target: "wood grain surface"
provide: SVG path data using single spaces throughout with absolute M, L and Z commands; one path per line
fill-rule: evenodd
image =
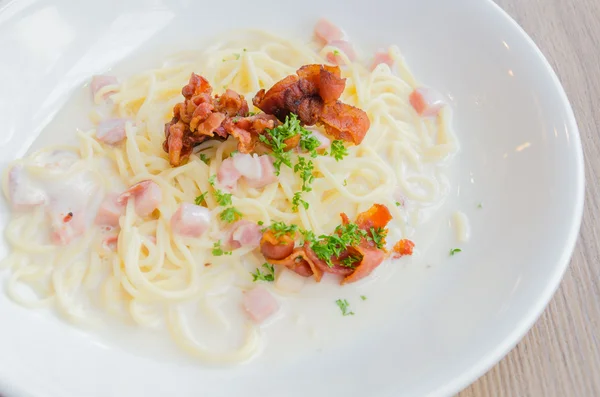
M 511 353 L 489 372 L 461 393 L 459 397 L 505 396 L 516 397 L 600 397 L 600 231 L 597 225 L 600 218 L 600 70 L 600 0 L 496 0 L 529 34 L 547 57 L 560 79 L 574 108 L 583 144 L 586 173 L 586 201 L 580 237 L 570 266 L 560 287 L 547 309 L 533 328 Z

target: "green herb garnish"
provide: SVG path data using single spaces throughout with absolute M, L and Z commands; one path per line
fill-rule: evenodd
M 342 140 L 334 140 L 331 144 L 330 155 L 336 159 L 336 161 L 340 161 L 341 160 L 346 156 L 348 155 L 348 151 L 344 144 Z
M 221 246 L 221 241 L 219 240 L 213 244 L 212 254 L 215 256 L 231 255 L 233 253 L 230 251 L 224 251 L 222 247 Z
M 230 223 L 232 223 L 242 218 L 243 214 L 240 212 L 234 207 L 229 207 L 224 210 L 224 211 L 220 213 L 220 219 L 225 222 Z
M 454 256 L 457 252 L 458 253 L 462 252 L 462 250 L 458 248 L 454 248 L 450 250 L 449 254 L 450 256 Z
M 344 316 L 354 315 L 354 312 L 350 311 L 349 310 L 349 304 L 347 300 L 338 299 L 335 302 L 340 309 L 342 313 L 343 317 Z
M 195 198 L 195 204 L 197 205 L 201 205 L 205 200 L 206 196 L 208 192 L 205 192 Z
M 215 190 L 214 194 L 218 204 L 221 206 L 227 206 L 232 204 L 232 194 L 230 193 L 225 193 L 220 190 Z
M 385 244 L 385 236 L 386 238 L 388 232 L 387 229 L 383 228 L 371 228 L 370 230 L 371 234 L 371 238 L 377 247 L 379 249 L 383 249 Z
M 290 225 L 287 225 L 283 222 L 275 222 L 269 226 L 268 230 L 272 231 L 275 237 L 279 238 L 285 235 L 295 235 L 296 231 L 298 231 L 298 226 L 294 224 Z
M 266 269 L 264 273 L 259 269 L 258 267 L 254 273 L 251 273 L 254 282 L 259 281 L 273 282 L 275 278 L 275 270 L 273 266 L 267 263 L 265 263 L 261 266 Z
M 367 297 L 365 295 L 361 295 L 360 297 L 362 301 L 363 299 L 363 301 L 367 300 Z
M 210 165 L 210 158 L 209 158 L 203 153 L 201 153 L 200 156 L 200 160 L 204 162 L 206 165 Z

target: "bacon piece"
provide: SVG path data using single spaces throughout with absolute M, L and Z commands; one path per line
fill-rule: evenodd
M 259 246 L 262 236 L 261 228 L 256 223 L 245 220 L 241 220 L 234 223 L 229 231 L 228 246 L 233 249 L 236 249 L 242 247 L 249 247 L 253 248 Z
M 344 35 L 343 31 L 331 22 L 324 18 L 320 18 L 317 22 L 314 29 L 314 33 L 316 38 L 324 45 L 332 41 L 342 39 Z
M 109 145 L 115 145 L 124 140 L 126 136 L 126 123 L 128 119 L 119 118 L 117 119 L 110 119 L 102 121 L 98 126 L 96 130 L 96 138 L 100 141 Z
M 218 112 L 224 113 L 227 117 L 242 116 L 246 116 L 249 111 L 248 105 L 244 97 L 245 96 L 240 95 L 231 89 L 227 89 L 225 93 L 220 96 L 216 96 L 215 107 Z
M 289 256 L 293 253 L 295 244 L 293 236 L 286 234 L 276 238 L 272 230 L 266 230 L 263 234 L 260 243 L 261 252 L 267 260 L 282 260 Z
M 171 219 L 171 230 L 176 234 L 188 237 L 199 237 L 206 232 L 209 227 L 211 219 L 210 212 L 207 208 L 189 203 L 181 203 Z
M 375 55 L 373 62 L 370 69 L 372 72 L 378 65 L 383 63 L 388 65 L 390 68 L 393 67 L 394 61 L 390 55 L 389 52 L 377 52 Z
M 280 308 L 274 297 L 262 286 L 258 286 L 251 290 L 244 293 L 243 302 L 243 307 L 253 321 L 260 324 L 273 314 Z
M 399 258 L 403 256 L 409 256 L 413 254 L 413 249 L 415 245 L 411 240 L 405 239 L 401 239 L 394 245 L 393 249 L 394 253 L 395 253 L 393 257 L 395 258 Z
M 276 117 L 272 115 L 262 114 L 258 114 L 258 115 L 240 118 L 226 119 L 223 123 L 223 127 L 225 131 L 235 137 L 238 141 L 238 151 L 242 153 L 249 153 L 253 151 L 258 141 L 258 137 L 265 132 L 265 130 L 274 128 L 280 124 Z
M 341 282 L 342 285 L 355 282 L 371 274 L 371 272 L 381 264 L 385 258 L 385 252 L 375 247 L 369 247 L 361 244 L 361 246 L 355 247 L 356 251 L 362 255 L 362 259 L 356 268 L 351 274 L 346 276 Z
M 139 217 L 148 217 L 152 212 L 158 208 L 162 200 L 162 192 L 159 186 L 153 181 L 149 180 L 145 180 L 133 185 L 118 197 L 117 203 L 121 204 L 125 204 L 131 196 L 135 198 L 135 210 Z
M 103 75 L 96 75 L 93 76 L 90 84 L 93 97 L 95 98 L 100 90 L 107 86 L 114 85 L 118 84 L 118 80 L 115 76 Z M 103 96 L 104 100 L 113 93 L 116 91 L 107 91 Z
M 437 115 L 446 104 L 443 96 L 438 92 L 430 88 L 424 87 L 419 87 L 412 92 L 409 97 L 410 103 L 419 115 L 425 117 L 433 117 Z
M 279 265 L 287 268 L 304 277 L 308 277 L 313 276 L 318 283 L 321 280 L 323 275 L 323 271 L 313 263 L 306 253 L 303 247 L 300 247 L 293 250 L 293 252 L 288 256 L 282 259 L 277 260 L 273 259 L 269 259 L 268 262 L 274 265 Z
M 331 267 L 323 260 L 319 258 L 313 250 L 309 247 L 305 245 L 304 250 L 308 258 L 315 266 L 325 273 L 329 273 L 338 275 L 343 276 L 347 276 L 351 274 L 356 270 L 350 267 L 346 267 L 341 265 L 341 260 L 348 256 L 348 253 L 337 258 L 333 257 L 331 259 L 333 266 Z
M 119 203 L 118 199 L 119 195 L 115 193 L 111 193 L 106 196 L 100 205 L 94 222 L 98 225 L 102 225 L 114 227 L 119 226 L 119 220 L 124 210 L 124 205 Z
M 360 109 L 343 103 L 339 101 L 331 105 L 326 106 L 320 120 L 325 127 L 326 133 L 333 136 L 338 139 L 351 142 L 357 145 L 361 143 L 365 136 L 370 126 L 370 122 L 366 113 Z
M 356 223 L 360 228 L 367 231 L 373 228 L 385 228 L 389 222 L 392 218 L 391 214 L 386 206 L 381 204 L 374 204 L 370 209 L 366 211 L 361 213 L 357 215 Z
M 298 76 L 311 82 L 317 89 L 319 95 L 325 104 L 336 101 L 342 94 L 345 88 L 346 83 L 346 79 L 341 77 L 341 69 L 337 66 L 312 64 L 303 66 L 297 71 Z

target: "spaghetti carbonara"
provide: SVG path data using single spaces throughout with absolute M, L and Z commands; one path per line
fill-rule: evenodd
M 96 105 L 89 115 L 98 126 L 90 131 L 78 131 L 79 146 L 46 148 L 13 163 L 4 174 L 3 188 L 15 211 L 5 233 L 13 251 L 1 264 L 11 272 L 5 291 L 15 301 L 29 308 L 55 307 L 68 319 L 81 324 L 101 321 L 101 311 L 145 327 L 166 328 L 178 346 L 201 359 L 216 362 L 240 362 L 253 356 L 260 347 L 260 323 L 277 310 L 277 295 L 301 296 L 304 283 L 316 283 L 314 262 L 303 270 L 293 267 L 304 260 L 293 242 L 290 249 L 292 268 L 264 258 L 265 230 L 280 239 L 284 236 L 313 242 L 314 260 L 328 262 L 317 250 L 345 233 L 368 248 L 337 254 L 335 266 L 345 276 L 373 251 L 385 252 L 398 240 L 412 253 L 411 236 L 422 221 L 422 210 L 439 205 L 449 191 L 444 169 L 458 148 L 448 122 L 449 109 L 438 104 L 428 91 L 417 84 L 396 46 L 378 54 L 372 68 L 358 61 L 343 33 L 327 31 L 320 20 L 316 33 L 321 43 L 302 43 L 261 31 L 242 31 L 202 51 L 177 54 L 159 67 L 119 81 L 111 76 L 97 76 L 91 85 Z M 314 156 L 300 147 L 286 153 L 291 166 L 276 161 L 273 140 L 263 139 L 262 151 L 241 154 L 236 136 L 202 141 L 175 167 L 165 149 L 165 127 L 173 117 L 173 108 L 183 100 L 181 93 L 193 73 L 201 75 L 221 98 L 230 90 L 249 100 L 263 89 L 267 90 L 305 65 L 338 64 L 346 85 L 338 101 L 366 112 L 371 126 L 359 145 L 334 140 L 322 125 L 298 127 L 320 140 Z M 212 322 L 232 344 L 208 344 L 196 330 L 198 316 Z M 360 228 L 368 222 L 374 203 L 386 209 L 392 219 L 383 236 L 375 236 L 376 228 Z M 234 296 L 236 319 L 229 318 L 217 303 L 223 296 Z M 228 182 L 227 166 L 237 173 L 232 184 Z M 248 115 L 262 110 L 251 105 Z M 345 315 L 345 302 L 337 302 Z M 286 120 L 274 121 L 283 128 Z

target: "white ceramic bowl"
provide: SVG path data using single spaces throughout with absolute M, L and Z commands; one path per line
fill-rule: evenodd
M 398 304 L 379 308 L 389 312 L 388 322 L 358 336 L 352 345 L 307 354 L 276 366 L 260 360 L 235 368 L 211 369 L 189 362 L 165 361 L 96 340 L 93 333 L 77 329 L 46 313 L 25 310 L 0 296 L 0 393 L 5 396 L 65 397 L 76 396 L 249 396 L 443 396 L 453 394 L 480 376 L 512 348 L 537 319 L 560 282 L 576 240 L 582 212 L 584 181 L 582 154 L 576 123 L 563 89 L 544 57 L 523 31 L 490 0 L 349 0 L 342 2 L 318 0 L 271 0 L 208 2 L 153 0 L 104 1 L 25 0 L 3 2 L 0 14 L 0 166 L 23 154 L 72 92 L 92 75 L 129 60 L 137 67 L 167 51 L 170 43 L 186 41 L 192 47 L 199 37 L 235 27 L 258 27 L 307 37 L 316 18 L 325 15 L 344 27 L 363 50 L 397 43 L 419 79 L 450 96 L 455 112 L 455 127 L 463 148 L 457 160 L 458 182 L 451 203 L 471 216 L 473 239 L 460 255 L 435 264 L 417 289 L 398 290 Z M 4 226 L 9 213 L 3 206 L 0 220 Z M 447 244 L 437 248 L 447 253 Z

